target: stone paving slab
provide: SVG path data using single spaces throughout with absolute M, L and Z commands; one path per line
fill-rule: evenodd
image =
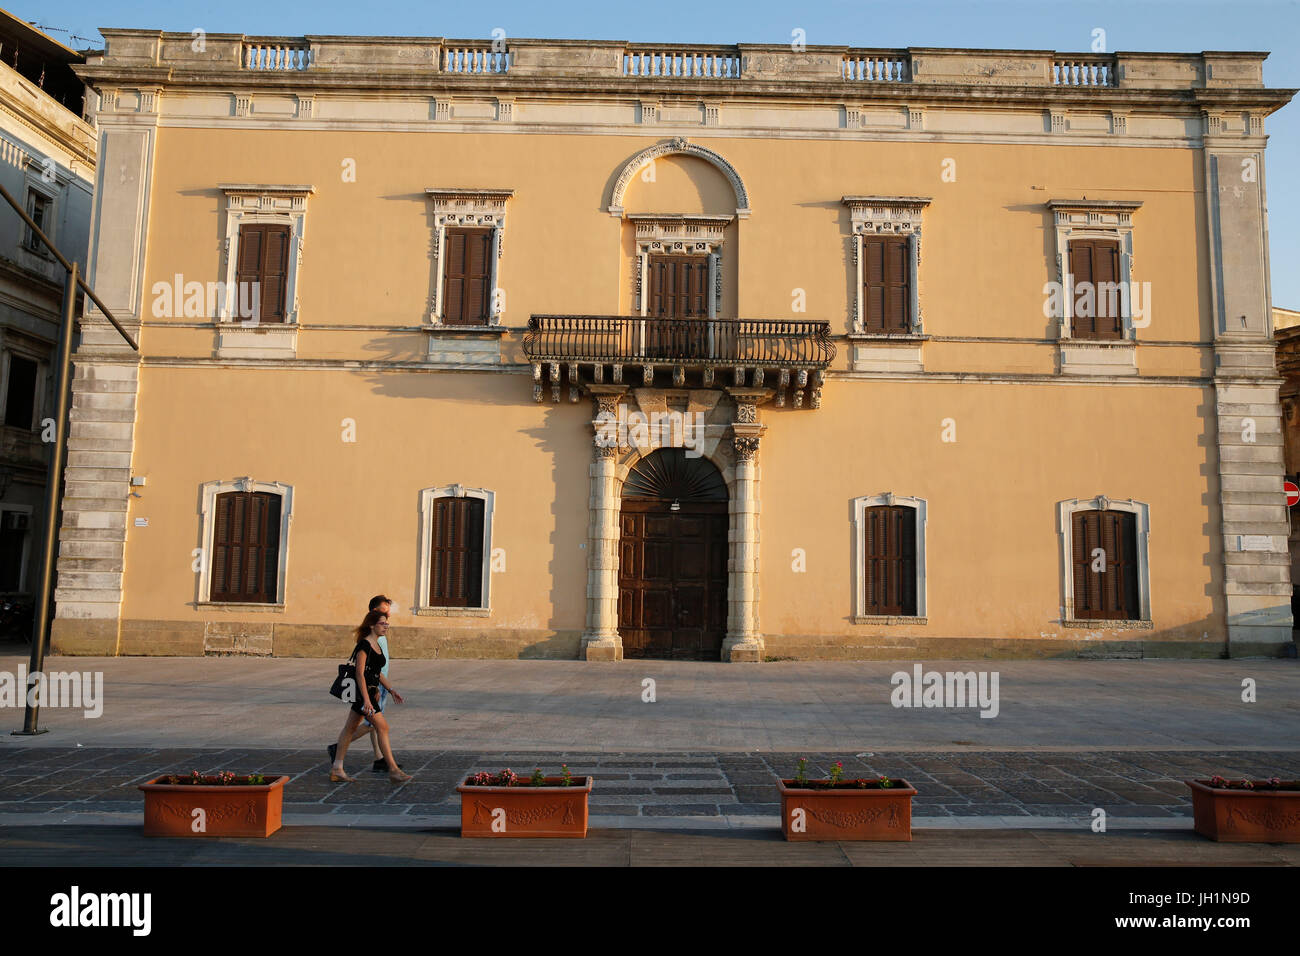
M 540 764 L 549 774 L 566 762 L 574 773 L 596 776 L 590 803 L 592 814 L 636 818 L 754 815 L 775 818 L 779 812 L 775 779 L 793 775 L 796 759 L 790 754 L 612 754 L 596 756 L 556 753 L 520 762 L 517 754 L 468 751 L 403 751 L 398 758 L 416 779 L 398 787 L 369 770 L 370 752 L 351 765 L 357 783 L 331 784 L 324 752 L 218 749 L 44 748 L 0 750 L 0 813 L 64 817 L 76 814 L 138 812 L 143 800 L 137 785 L 162 773 L 229 769 L 241 773 L 278 771 L 292 775 L 285 793 L 285 812 L 344 818 L 356 815 L 458 815 L 457 784 L 472 771 L 510 766 L 523 776 Z M 1190 793 L 1181 780 L 1218 774 L 1236 777 L 1300 777 L 1300 752 L 1238 750 L 1214 752 L 1031 753 L 1015 752 L 883 753 L 863 756 L 807 752 L 809 776 L 824 776 L 835 759 L 843 762 L 846 777 L 886 775 L 912 783 L 920 793 L 913 800 L 914 818 L 952 819 L 987 816 L 1088 821 L 1097 806 L 1116 818 L 1184 820 L 1190 816 Z M 695 766 L 689 774 L 679 767 L 684 762 Z
M 586 840 L 462 839 L 455 829 L 370 828 L 353 841 L 339 841 L 337 830 L 315 826 L 288 826 L 266 839 L 222 838 L 200 839 L 144 838 L 135 826 L 54 826 L 35 829 L 0 825 L 0 859 L 6 866 L 275 866 L 412 866 L 435 865 L 512 866 L 998 866 L 1294 866 L 1300 863 L 1300 845 L 1219 844 L 1184 830 L 1128 830 L 1103 834 L 1053 829 L 915 830 L 911 843 L 786 842 L 773 827 L 738 828 L 724 831 L 685 828 L 589 829 Z

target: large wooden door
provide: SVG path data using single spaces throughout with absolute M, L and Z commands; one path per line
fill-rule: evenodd
M 662 449 L 641 462 L 625 484 L 620 516 L 619 629 L 625 658 L 720 660 L 726 626 L 727 590 L 728 508 L 725 485 L 713 465 L 702 459 L 686 459 L 681 449 Z

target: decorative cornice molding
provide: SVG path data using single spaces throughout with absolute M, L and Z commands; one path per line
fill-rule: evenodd
M 843 196 L 841 202 L 850 209 L 852 229 L 854 234 L 887 233 L 909 234 L 920 231 L 924 208 L 932 201 L 927 197 L 849 196 Z
M 314 186 L 310 185 L 235 184 L 219 184 L 218 188 L 229 198 L 238 197 L 244 198 L 251 197 L 269 197 L 300 198 L 304 200 L 315 192 Z
M 426 195 L 437 204 L 468 204 L 502 206 L 514 195 L 514 189 L 482 188 L 443 188 L 429 187 L 424 190 Z
M 1125 201 L 1119 200 L 1093 200 L 1081 199 L 1073 200 L 1055 199 L 1047 202 L 1046 207 L 1053 212 L 1057 225 L 1131 226 L 1132 214 L 1143 206 L 1143 202 L 1138 200 Z

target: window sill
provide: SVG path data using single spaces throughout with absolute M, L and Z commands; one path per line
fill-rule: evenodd
M 296 329 L 298 324 L 296 320 L 274 321 L 260 321 L 219 319 L 214 322 L 216 328 L 221 329 L 258 331 L 269 332 L 283 330 L 287 328 Z
M 491 613 L 491 608 L 434 607 L 416 608 L 413 613 L 418 616 L 443 617 L 489 617 Z
M 499 324 L 479 325 L 460 325 L 436 323 L 431 323 L 425 326 L 425 331 L 434 335 L 460 335 L 464 334 L 481 335 L 504 335 L 511 330 L 507 327 Z
M 298 327 L 297 322 L 269 323 L 217 322 L 218 340 L 217 355 L 218 359 L 229 358 L 295 358 L 296 354 Z
M 1060 373 L 1067 374 L 1117 376 L 1138 374 L 1136 359 L 1136 342 L 1126 339 L 1061 339 L 1059 343 Z
M 1100 630 L 1153 630 L 1153 621 L 1135 620 L 1093 619 L 1092 620 L 1072 619 L 1060 621 L 1061 626 L 1065 628 Z
M 229 609 L 244 611 L 256 611 L 276 613 L 286 610 L 286 604 L 271 604 L 255 603 L 208 601 L 198 601 L 197 606 L 202 608 Z
M 871 625 L 928 625 L 928 617 L 906 616 L 871 615 L 854 616 L 852 620 L 854 624 Z
M 902 342 L 921 342 L 929 340 L 930 335 L 917 332 L 851 332 L 845 337 L 852 342 L 860 340 L 886 343 L 891 341 Z

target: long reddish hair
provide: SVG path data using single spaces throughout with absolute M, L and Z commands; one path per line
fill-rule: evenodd
M 369 635 L 376 623 L 383 619 L 387 620 L 389 615 L 376 609 L 369 611 L 361 623 L 354 631 L 355 640 L 359 641 Z

